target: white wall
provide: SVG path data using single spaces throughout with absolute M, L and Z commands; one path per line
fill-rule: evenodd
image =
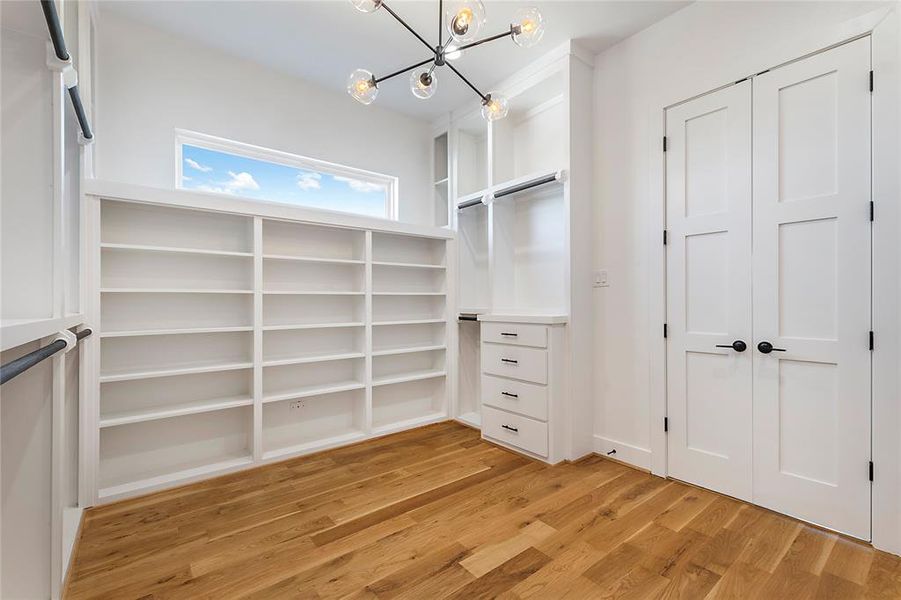
M 655 372 L 658 351 L 650 341 L 662 338 L 663 300 L 652 296 L 655 274 L 662 264 L 662 214 L 658 214 L 662 171 L 661 139 L 663 107 L 840 41 L 856 29 L 854 22 L 868 21 L 867 13 L 884 9 L 890 3 L 854 2 L 698 2 L 596 56 L 595 81 L 595 221 L 594 268 L 608 268 L 610 287 L 595 290 L 595 348 L 596 374 L 595 437 L 601 443 L 615 442 L 622 447 L 616 456 L 646 467 L 652 466 L 653 426 L 662 429 L 662 416 L 652 412 L 653 385 L 661 376 Z
M 380 107 L 360 105 L 343 92 L 327 90 L 293 77 L 149 27 L 103 10 L 98 25 L 96 177 L 171 189 L 175 182 L 174 129 L 181 128 L 399 177 L 400 220 L 431 224 L 433 211 L 430 178 L 431 125 Z M 316 60 L 310 56 L 298 56 L 299 61 Z

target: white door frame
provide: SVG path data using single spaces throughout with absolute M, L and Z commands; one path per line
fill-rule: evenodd
M 875 476 L 872 491 L 872 544 L 877 548 L 901 555 L 901 447 L 897 434 L 901 419 L 901 409 L 898 400 L 901 395 L 901 346 L 898 339 L 901 334 L 901 321 L 897 308 L 901 299 L 901 243 L 897 235 L 901 228 L 901 175 L 896 171 L 901 158 L 901 118 L 897 108 L 901 102 L 901 39 L 901 9 L 892 7 L 876 11 L 815 34 L 807 44 L 774 66 L 762 64 L 757 73 L 834 47 L 867 35 L 872 36 L 872 63 L 877 82 L 872 97 L 872 137 L 873 199 L 877 208 L 873 229 L 873 325 L 877 341 L 873 355 L 873 404 L 872 455 L 875 466 Z M 663 427 L 666 410 L 666 345 L 662 334 L 666 311 L 666 265 L 662 234 L 665 227 L 665 164 L 661 144 L 665 129 L 665 110 L 692 98 L 670 98 L 662 89 L 660 99 L 652 104 L 648 118 L 649 188 L 648 256 L 649 308 L 648 312 L 650 469 L 656 475 L 667 477 L 666 434 Z M 703 91 L 701 96 L 725 86 Z M 748 74 L 736 74 L 737 81 Z

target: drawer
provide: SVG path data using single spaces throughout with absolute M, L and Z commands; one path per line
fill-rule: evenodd
M 497 440 L 522 449 L 540 456 L 546 457 L 548 452 L 548 433 L 547 424 L 530 418 L 489 407 L 482 406 L 482 433 L 485 437 Z
M 548 412 L 548 387 L 484 374 L 481 377 L 481 400 L 483 404 L 528 416 L 539 420 L 546 421 Z
M 528 324 L 514 324 L 490 322 L 483 322 L 480 329 L 482 341 L 543 348 L 547 348 L 547 327 L 542 325 Z
M 540 349 L 489 343 L 481 343 L 481 371 L 485 373 L 518 379 L 543 384 L 547 384 L 547 350 Z

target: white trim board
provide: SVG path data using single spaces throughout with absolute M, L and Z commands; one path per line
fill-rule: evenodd
M 84 195 L 111 200 L 121 200 L 138 203 L 187 208 L 247 216 L 254 216 L 320 225 L 358 229 L 367 229 L 379 232 L 394 233 L 416 236 L 450 239 L 455 238 L 455 232 L 446 228 L 400 222 L 333 211 L 295 206 L 272 202 L 193 191 L 159 188 L 98 179 L 86 179 L 81 182 Z
M 651 450 L 604 437 L 597 435 L 593 435 L 594 447 L 594 453 L 606 457 L 623 462 L 644 470 L 650 470 L 651 466 Z

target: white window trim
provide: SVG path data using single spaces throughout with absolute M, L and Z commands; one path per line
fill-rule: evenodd
M 175 188 L 192 191 L 183 186 L 183 145 L 188 145 L 301 169 L 352 178 L 364 182 L 385 186 L 387 191 L 385 199 L 385 218 L 396 222 L 399 218 L 398 201 L 398 192 L 399 182 L 397 177 L 320 160 L 192 131 L 175 128 L 175 135 Z M 312 210 L 357 214 L 350 211 L 331 210 L 303 206 Z

